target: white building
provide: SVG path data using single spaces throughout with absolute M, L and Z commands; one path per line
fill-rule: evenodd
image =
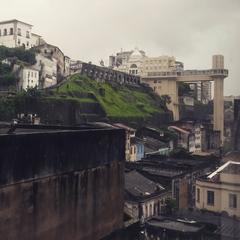
M 121 65 L 125 65 L 129 60 L 130 56 L 135 52 L 133 51 L 122 51 L 115 54 L 116 55 L 111 55 L 109 58 L 109 67 L 112 68 L 117 67 Z M 145 52 L 141 50 L 138 51 L 140 52 L 142 56 L 145 56 Z
M 130 52 L 125 52 L 129 54 L 129 56 L 125 57 L 123 62 L 120 61 L 120 66 L 118 63 L 114 68 L 114 69 L 135 75 L 138 75 L 142 77 L 149 76 L 153 76 L 160 72 L 167 72 L 178 71 L 183 70 L 183 64 L 179 62 L 176 61 L 174 57 L 167 56 L 151 57 L 146 57 L 145 52 L 138 50 L 136 47 L 135 50 Z M 111 60 L 111 55 L 110 58 Z
M 25 47 L 26 49 L 30 49 L 30 48 L 38 45 L 42 42 L 42 38 L 39 35 L 32 33 L 32 25 L 24 22 L 13 19 L 14 20 L 4 21 L 0 22 L 0 45 L 2 45 L 11 48 L 21 47 Z
M 40 73 L 40 86 L 41 88 L 45 88 L 53 86 L 57 84 L 57 60 L 49 58 L 46 57 L 41 54 L 37 54 L 36 57 L 36 61 L 37 61 L 33 68 L 37 69 Z
M 65 63 L 64 76 L 66 77 L 70 75 L 70 59 L 71 61 L 70 57 L 66 56 L 65 57 Z
M 39 85 L 39 71 L 31 67 L 26 67 L 28 66 L 20 68 L 19 75 L 19 81 L 18 86 L 19 90 L 27 90 L 28 88 L 32 88 L 40 86 Z
M 70 60 L 70 74 L 72 75 L 77 73 L 81 73 L 82 69 L 82 62 L 78 60 Z

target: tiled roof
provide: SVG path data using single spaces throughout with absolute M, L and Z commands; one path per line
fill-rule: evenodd
M 152 181 L 145 177 L 141 174 L 136 171 L 125 172 L 125 190 L 134 197 L 143 197 L 150 196 L 157 193 L 158 192 L 165 190 L 165 188 L 159 184 L 156 183 Z

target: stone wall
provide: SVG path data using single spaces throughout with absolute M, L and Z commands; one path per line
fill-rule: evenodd
M 32 99 L 27 99 L 19 104 L 16 105 L 16 113 L 32 113 L 36 114 L 41 117 L 41 122 L 45 124 L 57 124 L 70 125 L 79 124 L 85 121 L 99 121 L 104 118 L 106 115 L 103 109 L 98 102 L 80 102 L 72 100 L 62 99 L 40 99 L 34 98 Z M 92 117 L 96 118 L 92 120 Z
M 124 160 L 125 134 L 123 130 L 105 130 L 59 131 L 9 135 L 0 135 L 0 152 L 1 156 L 0 167 L 0 235 L 2 239 L 15 240 L 30 240 L 34 239 L 41 240 L 64 240 L 68 239 L 75 240 L 86 240 L 99 239 L 122 227 L 123 221 L 123 178 Z
M 101 80 L 105 81 L 116 82 L 121 84 L 134 85 L 140 85 L 140 77 L 111 69 L 112 68 L 103 67 L 87 63 L 82 63 L 82 65 L 81 74 L 85 74 L 86 75 L 92 79 L 97 80 Z

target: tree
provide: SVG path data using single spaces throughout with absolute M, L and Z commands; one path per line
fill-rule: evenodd
M 8 66 L 10 65 L 0 63 L 0 86 L 5 87 L 7 87 L 16 85 L 17 78 L 16 77 L 12 72 L 12 70 L 11 66 Z
M 35 54 L 34 50 L 30 49 L 31 50 L 25 50 L 25 49 L 21 47 L 22 48 L 8 48 L 4 46 L 0 46 L 0 60 L 2 60 L 11 57 L 15 57 L 19 60 L 30 64 L 31 65 L 35 64 L 36 62 Z
M 168 95 L 162 95 L 161 98 L 165 105 L 172 103 L 171 102 L 171 97 Z

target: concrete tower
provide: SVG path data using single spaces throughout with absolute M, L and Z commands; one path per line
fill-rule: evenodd
M 214 74 L 213 79 L 214 77 L 214 130 L 218 130 L 221 131 L 221 138 L 223 142 L 224 126 L 224 80 L 225 76 L 221 73 L 224 69 L 224 56 L 220 55 L 213 55 L 212 60 L 212 69 L 214 70 L 218 70 L 219 74 Z

